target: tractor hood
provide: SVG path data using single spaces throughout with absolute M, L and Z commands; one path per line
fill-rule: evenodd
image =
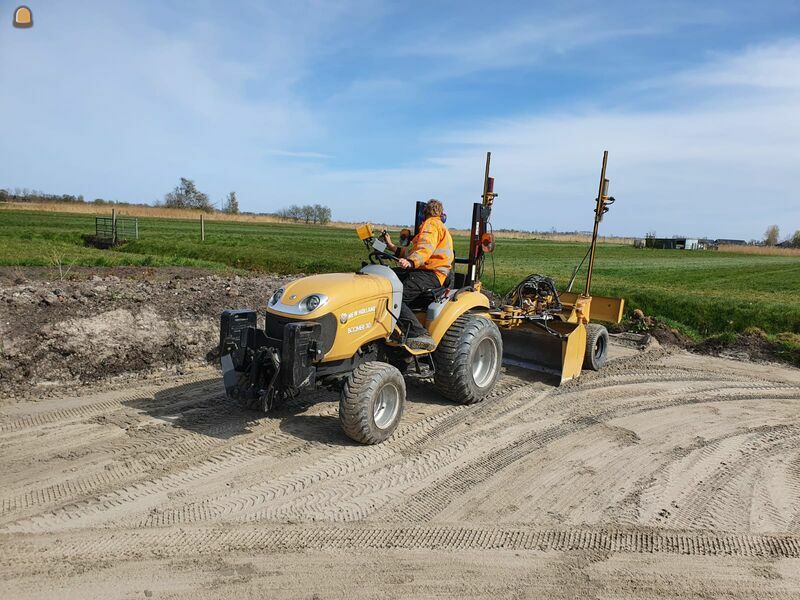
M 267 303 L 267 313 L 289 316 L 301 320 L 318 318 L 322 315 L 332 312 L 338 315 L 342 311 L 352 312 L 362 309 L 374 311 L 378 308 L 376 301 L 383 300 L 382 306 L 386 308 L 386 302 L 392 297 L 393 287 L 389 278 L 367 273 L 336 273 L 309 276 L 293 281 L 270 297 Z

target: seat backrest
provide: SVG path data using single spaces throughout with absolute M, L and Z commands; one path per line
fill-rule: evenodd
M 455 269 L 451 268 L 443 284 L 443 288 L 450 289 L 454 287 L 455 275 Z

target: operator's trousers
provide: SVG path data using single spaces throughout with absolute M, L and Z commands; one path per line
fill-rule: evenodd
M 433 271 L 421 269 L 394 269 L 403 284 L 403 298 L 399 318 L 401 329 L 405 331 L 408 327 L 408 337 L 413 338 L 428 334 L 427 330 L 423 327 L 410 307 L 409 304 L 436 289 L 441 287 L 439 280 Z

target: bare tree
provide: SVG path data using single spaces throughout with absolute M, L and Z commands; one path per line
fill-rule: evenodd
M 164 202 L 164 207 L 175 208 L 180 208 L 199 209 L 208 212 L 213 212 L 214 208 L 206 194 L 198 190 L 193 180 L 181 177 L 180 184 L 171 192 L 165 195 Z
M 239 206 L 237 197 L 235 191 L 231 191 L 228 195 L 225 201 L 223 209 L 225 213 L 232 214 L 239 214 Z
M 324 225 L 328 224 L 331 220 L 331 208 L 317 204 L 314 207 L 314 222 L 319 224 Z
M 773 246 L 777 245 L 779 238 L 779 229 L 778 225 L 772 225 L 767 228 L 765 233 L 765 237 L 764 241 L 765 245 L 769 246 Z
M 286 219 L 290 219 L 294 221 L 302 221 L 306 223 L 323 224 L 328 224 L 331 220 L 331 208 L 317 204 L 314 205 L 302 205 L 304 206 L 293 205 L 287 208 L 281 209 L 275 213 L 279 218 Z

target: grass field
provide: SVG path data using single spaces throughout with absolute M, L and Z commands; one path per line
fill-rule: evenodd
M 191 266 L 223 269 L 228 267 L 288 274 L 354 270 L 366 255 L 363 246 L 351 231 L 338 227 L 312 227 L 300 225 L 222 221 L 206 222 L 206 242 L 199 241 L 199 222 L 173 219 L 139 218 L 141 239 L 112 251 L 85 247 L 81 235 L 93 233 L 94 221 L 92 215 L 6 210 L 0 211 L 0 266 L 26 265 L 52 267 L 57 273 L 57 265 L 104 266 L 136 265 L 149 266 Z M 771 334 L 786 332 L 800 333 L 800 259 L 796 256 L 776 256 L 713 252 L 638 250 L 628 246 L 603 244 L 598 247 L 593 293 L 626 297 L 628 310 L 640 308 L 647 314 L 671 320 L 698 337 L 758 327 Z M 550 275 L 563 287 L 575 266 L 586 252 L 585 244 L 522 239 L 502 239 L 494 255 L 494 270 L 488 259 L 483 278 L 484 284 L 502 294 L 523 276 L 535 272 Z M 457 254 L 463 254 L 467 245 L 466 238 L 455 236 Z
M 23 211 L 48 212 L 97 216 L 111 216 L 112 206 L 78 202 L 0 202 L 0 211 Z M 123 204 L 115 205 L 118 215 L 130 217 L 173 219 L 198 221 L 200 213 L 196 210 L 148 206 L 147 205 Z M 495 235 L 501 238 L 538 239 L 551 241 L 588 242 L 591 238 L 591 234 L 552 232 L 535 232 L 500 230 Z M 270 214 L 253 214 L 249 213 L 231 214 L 215 212 L 205 214 L 206 222 L 237 222 L 255 224 L 271 223 L 276 224 L 287 224 L 286 220 Z M 633 238 L 607 237 L 600 235 L 601 241 L 623 244 L 633 244 Z M 329 227 L 352 230 L 355 224 L 342 221 L 331 221 Z M 391 230 L 399 230 L 402 226 L 373 223 L 376 228 L 387 228 Z M 461 232 L 466 236 L 468 230 Z

